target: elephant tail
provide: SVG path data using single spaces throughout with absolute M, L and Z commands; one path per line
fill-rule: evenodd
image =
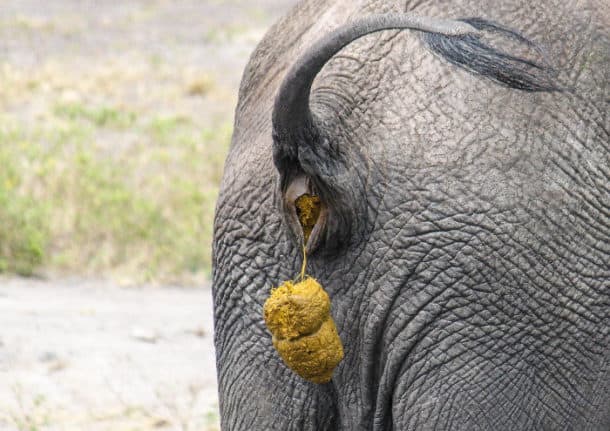
M 285 199 L 292 183 L 305 179 L 315 194 L 319 195 L 324 208 L 332 210 L 333 216 L 326 218 L 328 224 L 332 222 L 334 235 L 326 234 L 340 243 L 354 231 L 352 212 L 357 188 L 349 174 L 349 162 L 345 159 L 346 149 L 340 148 L 327 134 L 310 108 L 310 92 L 315 78 L 329 60 L 350 43 L 368 34 L 384 30 L 409 29 L 423 33 L 423 40 L 428 49 L 443 59 L 476 75 L 517 90 L 533 92 L 559 90 L 554 83 L 552 70 L 542 50 L 534 43 L 517 32 L 480 18 L 447 20 L 403 14 L 371 15 L 343 26 L 323 37 L 304 52 L 284 77 L 275 100 L 272 113 L 273 159 L 280 176 L 280 190 Z M 527 58 L 510 52 L 527 52 Z M 294 206 L 292 201 L 287 206 Z

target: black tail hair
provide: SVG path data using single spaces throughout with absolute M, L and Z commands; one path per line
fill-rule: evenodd
M 549 64 L 544 51 L 536 44 L 519 33 L 493 22 L 480 18 L 467 18 L 458 20 L 467 23 L 481 32 L 480 34 L 470 34 L 457 37 L 450 37 L 437 33 L 423 33 L 422 38 L 431 51 L 459 67 L 508 87 L 530 92 L 542 92 L 563 91 L 556 83 L 556 72 Z M 533 60 L 517 57 L 495 48 L 483 42 L 482 35 L 486 32 L 497 34 L 524 44 L 537 52 L 542 59 L 542 63 Z

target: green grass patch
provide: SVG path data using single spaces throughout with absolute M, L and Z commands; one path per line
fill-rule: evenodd
M 98 127 L 104 127 L 121 129 L 125 129 L 133 125 L 136 120 L 136 114 L 119 108 L 106 106 L 90 106 L 79 103 L 69 103 L 65 104 L 59 104 L 55 106 L 54 111 L 55 115 L 71 120 L 86 120 Z
M 232 130 L 228 123 L 207 127 L 195 124 L 186 117 L 156 117 L 140 125 L 134 124 L 135 118 L 121 111 L 85 108 L 81 105 L 64 105 L 54 110 L 59 121 L 50 121 L 35 130 L 0 118 L 0 272 L 10 272 L 28 275 L 42 270 L 84 274 L 112 274 L 130 281 L 169 281 L 186 282 L 204 277 L 210 270 L 213 213 L 224 159 Z M 107 152 L 107 146 L 95 142 L 104 137 L 97 132 L 104 127 L 125 127 L 131 123 L 139 138 L 137 143 L 121 152 Z
M 12 272 L 24 275 L 31 275 L 35 269 L 43 263 L 47 246 L 49 242 L 49 232 L 47 223 L 48 207 L 33 195 L 22 191 L 22 179 L 21 169 L 28 167 L 15 162 L 15 156 L 14 151 L 0 146 L 0 272 Z M 0 141 L 12 135 L 0 132 Z

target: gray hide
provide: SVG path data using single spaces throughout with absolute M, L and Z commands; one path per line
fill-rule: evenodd
M 561 1 L 481 0 L 334 1 L 305 0 L 269 31 L 249 61 L 241 85 L 232 144 L 227 161 L 215 220 L 214 273 L 215 338 L 223 430 L 610 430 L 609 318 L 610 298 L 610 165 L 609 120 L 610 8 L 606 0 Z M 298 274 L 301 264 L 300 231 L 287 193 L 292 185 L 304 179 L 309 190 L 321 196 L 326 213 L 310 246 L 308 272 L 319 280 L 332 298 L 332 313 L 346 352 L 330 383 L 320 386 L 303 380 L 284 365 L 273 347 L 262 317 L 262 307 L 272 287 Z M 316 76 L 310 92 L 306 84 L 285 77 L 325 35 L 356 21 L 387 13 L 452 20 L 468 17 L 480 36 L 451 36 L 411 30 L 385 30 L 362 36 L 332 56 Z M 275 102 L 284 78 L 287 96 Z

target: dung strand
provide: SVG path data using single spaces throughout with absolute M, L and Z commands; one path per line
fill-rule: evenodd
M 314 278 L 306 274 L 307 258 L 306 243 L 320 214 L 320 199 L 316 196 L 304 194 L 295 201 L 297 212 L 303 231 L 304 241 L 302 247 L 303 261 L 300 273 L 296 280 L 284 282 L 278 287 L 271 290 L 271 294 L 264 304 L 264 320 L 272 336 L 273 345 L 286 365 L 301 377 L 314 383 L 322 384 L 330 381 L 334 370 L 343 357 L 343 347 L 334 322 L 330 314 L 331 305 L 329 295 Z

